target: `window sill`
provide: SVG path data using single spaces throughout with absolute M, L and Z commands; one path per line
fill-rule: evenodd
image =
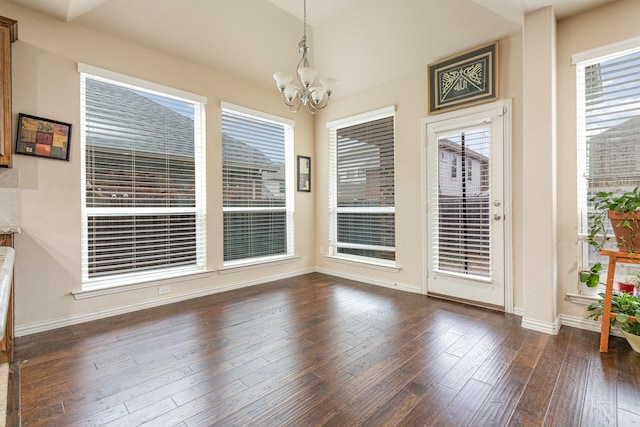
M 189 273 L 171 277 L 146 280 L 148 281 L 135 282 L 93 289 L 82 290 L 76 292 L 72 292 L 74 299 L 78 300 L 129 291 L 164 285 L 203 278 L 211 277 L 214 271 L 198 271 L 200 272 Z
M 289 263 L 299 260 L 299 256 L 282 256 L 284 257 L 273 258 L 257 261 L 253 261 L 233 263 L 228 264 L 218 269 L 218 273 L 222 275 L 223 274 L 233 273 L 243 271 L 254 269 L 267 267 L 268 266 Z
M 574 293 L 569 293 L 565 294 L 567 295 L 572 303 L 584 305 L 589 305 L 595 302 L 596 302 L 600 301 L 600 297 L 597 295 L 589 295 Z
M 328 261 L 333 262 L 340 263 L 354 266 L 363 267 L 394 273 L 397 273 L 402 269 L 398 266 L 370 261 L 358 260 L 347 258 L 340 257 L 336 256 L 327 256 L 325 257 Z

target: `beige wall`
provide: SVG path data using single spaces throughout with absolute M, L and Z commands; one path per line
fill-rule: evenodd
M 427 116 L 426 66 L 424 70 L 354 95 L 337 98 L 330 107 L 319 115 L 316 130 L 316 147 L 315 154 L 319 164 L 328 164 L 328 133 L 326 127 L 327 122 L 355 115 L 391 105 L 396 106 L 395 138 L 396 142 L 396 263 L 400 268 L 398 272 L 368 268 L 364 266 L 333 261 L 320 254 L 320 246 L 327 254 L 328 236 L 328 209 L 327 168 L 318 171 L 316 183 L 316 264 L 319 270 L 347 277 L 362 277 L 370 282 L 415 292 L 423 292 L 423 258 L 427 252 L 422 248 L 423 216 L 423 195 L 422 176 L 423 158 L 421 121 Z M 522 117 L 521 94 L 522 90 L 521 79 L 522 69 L 521 36 L 517 34 L 509 38 L 501 40 L 499 44 L 500 76 L 499 94 L 501 99 L 513 98 L 513 117 L 512 158 L 514 172 L 521 170 L 521 136 Z M 513 233 L 517 256 L 514 262 L 515 273 L 522 277 L 521 248 L 521 208 L 522 198 L 519 192 L 513 192 Z M 514 285 L 514 306 L 522 306 L 522 287 Z M 519 186 L 521 182 L 519 174 L 512 179 L 512 184 Z
M 286 117 L 277 94 L 232 77 L 180 61 L 28 10 L 0 0 L 0 15 L 19 20 L 19 41 L 14 44 L 14 116 L 21 112 L 73 123 L 71 162 L 63 162 L 16 155 L 14 165 L 21 173 L 21 225 L 24 232 L 17 236 L 16 293 L 18 331 L 28 332 L 161 303 L 156 287 L 75 301 L 70 292 L 80 290 L 80 248 L 79 79 L 77 62 L 85 63 L 198 94 L 207 97 L 208 241 L 209 268 L 214 270 L 222 266 L 222 250 L 220 114 L 219 104 L 221 100 Z M 336 98 L 330 107 L 314 117 L 307 114 L 287 115 L 295 120 L 296 154 L 313 156 L 313 193 L 296 193 L 296 253 L 301 257 L 294 262 L 239 272 L 172 284 L 171 297 L 186 297 L 264 281 L 315 269 L 417 292 L 422 292 L 423 270 L 422 157 L 421 121 L 426 115 L 426 68 L 359 93 Z M 328 155 L 326 122 L 391 105 L 396 105 L 396 161 L 397 259 L 400 269 L 398 273 L 327 261 L 320 253 L 320 247 L 327 251 L 327 175 Z M 602 8 L 557 24 L 557 144 L 558 178 L 557 298 L 559 315 L 584 318 L 585 308 L 566 301 L 565 293 L 576 289 L 577 254 L 576 240 L 575 79 L 570 57 L 574 53 L 640 35 L 636 17 L 640 16 L 640 1 L 620 0 Z M 517 311 L 548 303 L 548 298 L 525 297 L 524 282 L 540 280 L 535 271 L 525 271 L 524 212 L 526 182 L 536 178 L 523 173 L 523 43 L 521 33 L 500 40 L 500 99 L 513 98 L 512 172 L 513 283 L 514 305 Z
M 14 167 L 21 172 L 21 233 L 16 238 L 16 320 L 18 333 L 38 330 L 156 304 L 160 301 L 157 286 L 76 301 L 70 292 L 81 290 L 80 179 L 80 85 L 77 62 L 84 63 L 201 95 L 207 97 L 207 202 L 208 268 L 214 270 L 222 266 L 221 161 L 220 100 L 295 119 L 295 154 L 310 155 L 313 145 L 313 117 L 303 114 L 292 116 L 281 103 L 277 91 L 266 91 L 234 78 L 146 50 L 119 40 L 88 31 L 76 25 L 65 23 L 8 3 L 0 2 L 0 14 L 19 21 L 19 40 L 13 46 L 13 116 L 20 112 L 72 123 L 71 160 L 67 162 L 14 155 Z M 313 194 L 297 192 L 295 198 L 297 236 L 295 253 L 300 257 L 293 262 L 220 275 L 215 271 L 211 277 L 174 283 L 171 294 L 161 297 L 176 298 L 213 292 L 233 287 L 262 282 L 269 279 L 307 272 L 313 270 L 312 241 L 303 230 L 312 230 L 314 222 Z
M 640 37 L 640 27 L 638 20 L 640 16 L 640 0 L 619 0 L 606 6 L 558 23 L 557 67 L 558 87 L 558 222 L 558 275 L 559 285 L 558 296 L 560 313 L 578 318 L 586 317 L 585 306 L 572 303 L 565 296 L 567 292 L 577 293 L 577 212 L 576 127 L 576 90 L 575 67 L 571 63 L 571 55 L 626 40 Z

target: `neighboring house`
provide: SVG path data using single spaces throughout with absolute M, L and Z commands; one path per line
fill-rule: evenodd
M 194 124 L 193 119 L 177 112 L 173 109 L 142 95 L 138 92 L 114 85 L 106 84 L 96 80 L 89 80 L 86 84 L 103 86 L 97 91 L 89 91 L 89 99 L 97 93 L 112 93 L 115 99 L 127 99 L 126 103 L 117 106 L 122 112 L 122 120 L 130 122 L 132 117 L 139 121 L 140 125 L 138 134 L 134 136 L 125 135 L 116 131 L 117 126 L 90 129 L 87 133 L 87 163 L 93 163 L 92 174 L 87 176 L 87 200 L 89 206 L 142 206 L 152 204 L 156 201 L 170 199 L 179 204 L 193 204 L 195 199 L 195 188 L 192 184 L 184 185 L 175 181 L 167 183 L 167 177 L 154 165 L 168 163 L 172 169 L 193 178 L 195 167 L 193 146 Z M 144 129 L 154 127 L 160 121 L 175 132 L 162 141 L 148 138 Z M 118 165 L 129 165 L 135 161 L 135 174 L 131 176 L 128 167 L 123 168 Z
M 640 157 L 640 117 L 634 117 L 614 126 L 599 134 L 588 138 L 587 147 L 589 169 L 588 174 L 588 198 L 600 191 L 611 192 L 618 192 L 620 188 L 633 186 L 640 181 L 640 165 L 638 161 Z
M 465 187 L 466 196 L 470 197 L 479 196 L 488 196 L 488 176 L 489 158 L 466 147 L 464 155 L 465 159 L 464 166 L 462 160 L 461 144 L 442 138 L 439 141 L 439 193 L 441 197 L 461 197 L 463 194 L 463 182 Z
M 223 132 L 222 136 L 223 144 L 223 173 L 226 181 L 225 192 L 225 206 L 232 205 L 231 200 L 247 201 L 247 194 L 251 194 L 250 199 L 252 203 L 257 201 L 284 200 L 285 196 L 284 189 L 285 175 L 284 164 L 280 162 L 273 162 L 259 150 Z

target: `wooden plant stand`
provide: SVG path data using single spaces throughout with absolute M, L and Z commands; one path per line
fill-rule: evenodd
M 611 309 L 613 290 L 613 285 L 616 265 L 618 262 L 630 264 L 640 264 L 640 254 L 628 252 L 620 251 L 601 250 L 600 255 L 609 257 L 605 296 L 602 318 L 602 322 L 600 342 L 600 352 L 608 352 L 608 348 L 610 327 L 610 319 L 616 317 L 616 313 L 611 313 Z M 629 321 L 636 321 L 638 320 L 632 317 Z

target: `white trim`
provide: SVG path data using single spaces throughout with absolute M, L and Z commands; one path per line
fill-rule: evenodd
M 521 326 L 526 329 L 534 330 L 540 332 L 553 335 L 557 335 L 559 331 L 561 325 L 559 316 L 553 323 L 540 321 L 539 320 L 524 318 L 523 316 Z
M 212 288 L 206 288 L 140 303 L 83 314 L 66 317 L 57 319 L 17 326 L 15 335 L 18 337 L 37 333 L 59 328 L 97 320 L 150 308 L 162 306 L 173 303 L 232 290 L 248 287 L 305 274 L 313 273 L 314 269 L 306 269 L 294 271 L 284 274 L 265 277 L 258 279 L 237 282 Z
M 299 260 L 300 256 L 291 256 L 288 255 L 284 256 L 265 257 L 264 259 L 253 259 L 249 261 L 244 260 L 242 261 L 232 261 L 224 263 L 222 267 L 218 269 L 218 273 L 222 275 L 225 274 L 232 273 L 260 268 L 263 268 L 270 265 L 278 265 L 293 262 Z
M 597 295 L 589 295 L 574 293 L 566 293 L 572 303 L 583 305 L 589 305 L 602 299 Z
M 430 123 L 476 115 L 480 115 L 484 113 L 497 110 L 497 116 L 506 116 L 503 120 L 503 187 L 504 197 L 503 201 L 504 241 L 504 309 L 506 313 L 518 314 L 514 310 L 513 265 L 512 179 L 512 158 L 513 130 L 512 99 L 508 98 L 490 103 L 425 118 L 421 121 L 421 192 L 422 202 L 421 223 L 422 231 L 421 235 L 422 241 L 422 286 L 424 295 L 428 293 L 428 279 L 429 269 L 427 264 L 428 258 L 427 253 L 429 249 L 428 242 L 429 225 L 428 221 L 427 150 L 428 141 L 427 126 Z M 523 311 L 519 315 L 524 315 Z
M 316 268 L 316 272 L 355 281 L 392 289 L 418 294 L 422 294 L 420 287 L 398 282 L 391 282 L 368 278 L 360 275 L 351 274 L 340 271 L 335 271 L 330 269 Z
M 362 267 L 395 273 L 397 273 L 402 269 L 394 263 L 383 263 L 382 261 L 378 262 L 374 261 L 374 258 L 369 259 L 364 257 L 352 258 L 345 255 L 329 255 L 324 257 L 327 261 L 345 264 L 348 265 Z
M 96 77 L 110 80 L 146 89 L 157 92 L 163 95 L 169 95 L 178 98 L 204 104 L 207 104 L 207 98 L 203 96 L 189 92 L 140 79 L 101 68 L 81 63 L 77 63 L 77 68 L 78 72 L 90 75 Z
M 632 51 L 640 49 L 640 37 L 634 38 L 595 48 L 589 50 L 576 53 L 571 56 L 571 64 L 575 65 L 582 62 L 586 62 L 598 60 L 599 61 L 606 59 L 607 56 L 614 55 L 618 56 L 626 51 Z
M 561 313 L 560 317 L 561 325 L 595 332 L 600 333 L 601 331 L 601 321 L 596 321 L 592 319 L 562 314 Z M 610 334 L 620 337 L 624 337 L 620 330 L 617 328 L 610 328 Z
M 340 128 L 348 126 L 352 126 L 363 123 L 375 120 L 392 116 L 395 114 L 396 109 L 395 104 L 391 106 L 385 107 L 375 110 L 357 115 L 331 121 L 326 123 L 326 127 L 330 129 L 335 128 Z
M 182 282 L 185 281 L 211 277 L 213 273 L 212 271 L 201 271 L 199 272 L 194 272 L 163 278 L 149 278 L 140 280 L 136 282 L 135 279 L 131 279 L 129 283 L 117 284 L 117 280 L 106 280 L 102 287 L 90 282 L 82 283 L 86 289 L 79 291 L 71 292 L 75 299 L 78 300 L 117 293 L 146 288 Z
M 514 307 L 513 310 L 513 314 L 521 317 L 524 316 L 524 308 L 522 307 Z
M 238 105 L 223 101 L 221 101 L 220 106 L 222 110 L 226 110 L 237 114 L 251 118 L 257 117 L 267 121 L 290 126 L 295 128 L 295 121 L 290 119 L 285 118 L 267 113 Z

